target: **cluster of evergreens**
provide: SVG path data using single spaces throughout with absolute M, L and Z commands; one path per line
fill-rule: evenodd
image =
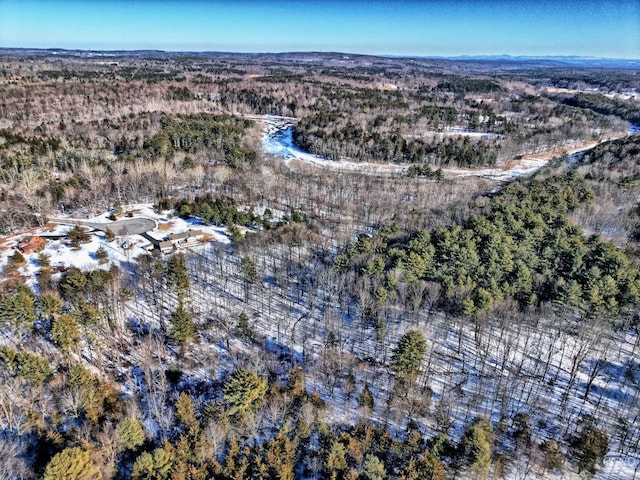
M 172 85 L 168 89 L 167 97 L 169 100 L 186 101 L 193 99 L 193 95 L 189 88 L 185 86 L 181 87 L 177 87 Z
M 38 77 L 44 80 L 72 80 L 77 79 L 82 81 L 99 82 L 110 81 L 120 79 L 127 81 L 145 81 L 150 84 L 157 83 L 164 81 L 184 81 L 184 77 L 180 78 L 178 77 L 182 72 L 178 70 L 172 70 L 168 72 L 161 68 L 124 66 L 119 68 L 114 68 L 108 69 L 103 67 L 97 70 L 90 70 L 80 71 L 72 69 L 52 70 L 42 70 L 37 73 Z
M 232 198 L 224 196 L 213 196 L 209 194 L 202 197 L 197 197 L 191 201 L 185 198 L 175 200 L 167 199 L 160 201 L 157 207 L 161 210 L 171 209 L 182 218 L 186 219 L 198 217 L 203 223 L 231 227 L 238 225 L 254 228 L 258 226 L 268 229 L 281 223 L 305 221 L 305 216 L 301 212 L 294 210 L 283 218 L 281 222 L 274 222 L 272 212 L 267 208 L 262 216 L 255 214 L 252 208 L 240 208 Z
M 434 179 L 440 182 L 444 177 L 441 167 L 434 171 L 429 165 L 412 164 L 407 170 L 406 174 L 410 177 L 425 177 L 429 179 Z
M 449 106 L 425 105 L 420 108 L 416 115 L 426 118 L 430 122 L 437 128 L 441 125 L 452 125 L 458 117 L 458 111 L 456 108 Z M 420 99 L 424 98 L 421 94 Z M 420 94 L 420 89 L 418 91 Z
M 114 281 L 115 275 L 113 271 L 98 269 L 99 270 L 83 271 L 73 268 L 64 274 L 59 283 L 59 288 L 65 299 L 74 302 L 79 301 L 84 297 L 94 298 L 102 293 L 106 287 Z
M 617 171 L 621 171 L 624 176 L 633 175 L 640 169 L 637 160 L 638 155 L 640 155 L 640 138 L 637 136 L 631 136 L 616 141 L 606 142 L 596 146 L 592 149 L 585 153 L 583 164 L 602 167 L 602 171 L 608 173 L 608 177 L 602 177 L 594 178 L 594 172 L 588 172 L 589 179 L 599 180 L 608 179 Z
M 478 78 L 469 78 L 460 76 L 462 77 L 455 77 L 448 80 L 439 82 L 435 88 L 438 91 L 452 92 L 457 94 L 476 93 L 484 93 L 497 92 L 502 90 L 501 86 L 493 80 Z
M 176 200 L 172 205 L 169 201 L 160 202 L 160 208 L 164 209 L 171 208 L 181 217 L 186 219 L 194 217 L 197 217 L 206 224 L 223 225 L 233 226 L 232 225 L 254 226 L 259 219 L 251 209 L 240 209 L 234 200 L 228 197 L 207 195 L 203 197 L 197 197 L 192 201 L 185 199 Z
M 43 70 L 38 73 L 38 77 L 43 80 L 55 80 L 62 79 L 66 81 L 76 79 L 86 81 L 99 81 L 109 76 L 106 72 L 88 71 L 81 72 L 65 69 L 63 70 Z
M 253 121 L 227 115 L 214 115 L 201 113 L 193 115 L 182 115 L 174 117 L 166 117 L 161 120 L 161 130 L 144 142 L 144 150 L 153 157 L 167 157 L 176 152 L 195 153 L 202 150 L 207 150 L 214 153 L 230 167 L 237 168 L 246 164 L 253 165 L 258 157 L 256 151 L 246 146 L 243 141 L 247 130 L 253 125 Z
M 337 119 L 340 115 L 325 112 L 307 116 L 295 125 L 293 132 L 293 140 L 302 149 L 321 156 L 335 160 L 345 157 L 359 161 L 379 161 L 399 163 L 428 163 L 440 166 L 445 165 L 454 165 L 464 167 L 473 167 L 493 165 L 497 158 L 496 146 L 483 141 L 472 141 L 467 137 L 459 139 L 451 138 L 444 141 L 427 142 L 419 139 L 406 139 L 398 130 L 385 133 L 381 133 L 360 127 L 349 122 L 343 127 L 330 127 L 332 118 Z
M 435 281 L 442 285 L 443 293 L 442 302 L 452 310 L 467 315 L 474 315 L 486 310 L 503 300 L 513 297 L 522 307 L 550 302 L 593 315 L 604 311 L 614 316 L 629 308 L 635 308 L 640 300 L 640 274 L 614 245 L 602 241 L 597 235 L 587 236 L 570 222 L 567 215 L 579 205 L 592 201 L 593 195 L 579 176 L 573 173 L 563 175 L 512 184 L 492 199 L 488 207 L 461 223 L 428 231 L 423 230 L 407 239 L 391 240 L 386 230 L 380 238 L 369 239 L 363 236 L 336 259 L 336 268 L 343 270 L 352 268 L 364 275 L 385 275 L 384 285 L 393 291 L 401 282 Z
M 18 145 L 24 145 L 28 148 L 28 152 L 33 155 L 42 155 L 51 151 L 57 151 L 61 145 L 61 141 L 59 138 L 49 137 L 26 137 L 22 135 L 13 133 L 5 129 L 0 130 L 0 137 L 2 140 L 0 143 L 0 149 L 5 150 Z
M 455 165 L 463 167 L 474 167 L 494 165 L 497 158 L 497 153 L 496 149 L 499 149 L 499 145 L 493 145 L 484 141 L 474 142 L 467 137 L 461 140 L 455 140 L 451 139 L 437 144 L 435 153 L 437 165 Z

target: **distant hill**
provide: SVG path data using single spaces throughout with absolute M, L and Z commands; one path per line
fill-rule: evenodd
M 595 68 L 640 68 L 640 59 L 624 59 L 569 56 L 552 56 L 468 55 L 448 57 L 434 56 L 412 56 L 370 55 L 339 52 L 311 52 L 249 53 L 207 51 L 201 52 L 171 52 L 159 50 L 119 50 L 109 51 L 18 48 L 0 48 L 0 55 L 42 57 L 48 56 L 90 58 L 136 58 L 162 58 L 170 56 L 182 56 L 212 58 L 250 58 L 260 60 L 271 60 L 313 63 L 338 63 L 342 65 L 354 64 L 358 65 L 375 62 L 390 62 L 407 59 L 423 63 L 454 62 L 468 64 L 489 64 L 506 68 L 521 67 L 572 67 Z

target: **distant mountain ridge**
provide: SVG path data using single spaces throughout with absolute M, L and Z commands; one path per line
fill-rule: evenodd
M 606 58 L 574 56 L 515 56 L 504 54 L 500 55 L 482 55 L 476 56 L 468 55 L 448 57 L 436 57 L 450 60 L 475 61 L 521 62 L 546 62 L 564 65 L 582 66 L 587 67 L 591 66 L 621 68 L 640 68 L 640 59 Z
M 29 48 L 10 48 L 0 47 L 0 55 L 23 56 L 62 56 L 89 58 L 94 57 L 112 58 L 117 57 L 158 57 L 182 55 L 209 57 L 268 58 L 288 59 L 300 61 L 344 60 L 365 59 L 410 59 L 424 61 L 444 61 L 468 63 L 490 63 L 517 66 L 557 67 L 610 68 L 640 68 L 640 59 L 607 58 L 572 56 L 515 56 L 506 54 L 494 55 L 462 55 L 458 56 L 404 55 L 380 55 L 337 52 L 281 52 L 273 53 L 267 52 L 259 53 L 212 51 L 175 51 L 153 50 L 111 50 L 107 51 L 52 48 L 45 49 Z

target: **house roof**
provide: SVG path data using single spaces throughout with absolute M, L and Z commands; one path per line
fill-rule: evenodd
M 191 235 L 187 232 L 182 232 L 184 233 L 169 234 L 168 238 L 169 238 L 170 241 L 173 241 L 185 239 L 189 237 Z
M 45 244 L 46 242 L 42 237 L 35 235 L 37 236 L 32 236 L 27 238 L 27 239 L 22 240 L 18 245 L 19 248 L 37 247 Z

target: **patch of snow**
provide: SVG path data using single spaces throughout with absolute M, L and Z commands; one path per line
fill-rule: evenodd
M 73 248 L 66 236 L 73 226 L 51 223 L 23 233 L 0 238 L 0 268 L 4 269 L 10 258 L 15 252 L 20 241 L 32 235 L 38 235 L 47 240 L 43 252 L 27 254 L 23 253 L 26 263 L 17 269 L 17 273 L 25 278 L 25 283 L 32 287 L 37 287 L 37 275 L 40 269 L 38 256 L 43 253 L 49 257 L 49 262 L 53 273 L 75 267 L 82 270 L 107 269 L 114 265 L 124 268 L 142 254 L 146 254 L 152 246 L 149 240 L 139 235 L 126 235 L 116 236 L 112 242 L 107 241 L 103 232 L 95 231 L 90 233 L 89 241 L 81 244 L 78 248 Z M 158 226 L 154 231 L 148 232 L 149 236 L 159 241 L 164 240 L 169 234 L 186 232 L 190 229 L 197 229 L 202 231 L 210 241 L 226 244 L 231 242 L 225 228 L 204 224 L 197 219 L 184 220 L 178 217 L 172 217 L 170 211 L 156 212 L 151 204 L 135 204 L 127 206 L 123 209 L 136 217 L 143 217 L 155 220 Z M 109 211 L 85 220 L 98 223 L 109 223 Z M 101 246 L 106 250 L 108 261 L 102 263 L 95 254 Z

